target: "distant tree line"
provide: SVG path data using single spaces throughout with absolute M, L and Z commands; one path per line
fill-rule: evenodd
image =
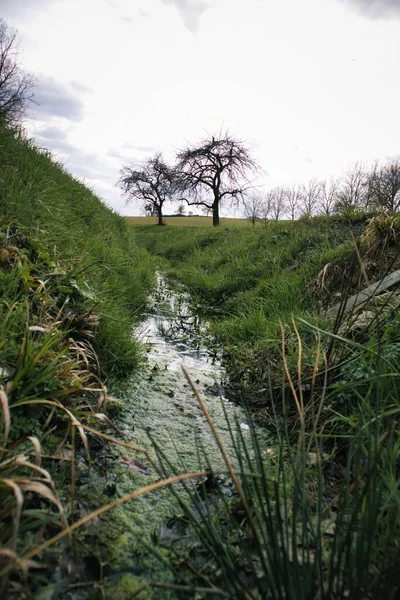
M 395 213 L 400 210 L 400 158 L 392 158 L 382 162 L 377 161 L 370 168 L 357 162 L 341 178 L 337 177 L 326 180 L 311 179 L 305 184 L 276 187 L 264 193 L 251 194 L 243 200 L 245 217 L 254 224 L 258 221 L 277 220 L 284 217 L 293 220 L 302 217 L 309 217 L 322 214 L 329 215 L 347 212 L 380 211 Z

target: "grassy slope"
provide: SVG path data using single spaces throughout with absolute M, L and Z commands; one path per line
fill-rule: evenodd
M 53 162 L 50 156 L 38 150 L 29 142 L 2 128 L 0 132 L 0 214 L 3 218 L 3 232 L 10 222 L 24 228 L 40 242 L 49 254 L 50 259 L 60 262 L 67 278 L 86 283 L 93 292 L 85 305 L 101 315 L 100 325 L 96 333 L 95 342 L 105 375 L 124 374 L 136 365 L 138 357 L 138 348 L 131 336 L 131 324 L 143 306 L 153 277 L 153 267 L 146 252 L 136 246 L 132 232 L 127 226 L 125 220 L 109 209 L 86 187 L 71 177 L 60 165 Z
M 139 317 L 154 279 L 154 262 L 145 250 L 137 246 L 132 232 L 125 220 L 106 207 L 90 190 L 74 179 L 58 164 L 17 133 L 0 128 L 0 502 L 1 510 L 0 547 L 7 548 L 8 555 L 0 561 L 0 597 L 31 597 L 44 580 L 33 575 L 29 581 L 19 576 L 19 567 L 15 568 L 10 580 L 2 571 L 10 566 L 14 552 L 20 556 L 54 534 L 66 524 L 64 511 L 74 497 L 76 450 L 88 441 L 81 427 L 75 437 L 75 425 L 96 427 L 108 418 L 104 415 L 110 400 L 103 382 L 132 372 L 142 359 L 142 347 L 132 335 L 132 327 Z M 55 568 L 61 555 L 54 554 L 40 557 Z M 68 514 L 70 521 L 78 518 L 80 514 L 73 511 Z
M 340 219 L 269 223 L 268 228 L 244 229 L 222 228 L 218 230 L 198 230 L 149 227 L 136 229 L 137 238 L 151 253 L 167 259 L 171 273 L 185 284 L 212 320 L 212 328 L 218 339 L 224 345 L 231 374 L 242 379 L 243 373 L 251 363 L 254 376 L 252 383 L 263 386 L 261 373 L 266 363 L 272 365 L 277 362 L 281 341 L 280 323 L 289 324 L 293 314 L 317 322 L 321 322 L 307 287 L 327 263 L 352 255 L 352 236 L 357 235 L 363 228 L 363 218 L 345 220 Z

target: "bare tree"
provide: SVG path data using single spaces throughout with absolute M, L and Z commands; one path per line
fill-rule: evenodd
M 158 225 L 163 225 L 162 209 L 165 201 L 174 199 L 175 188 L 176 184 L 176 175 L 174 169 L 168 166 L 164 161 L 161 153 L 156 153 L 154 157 L 148 159 L 141 165 L 124 166 L 121 170 L 121 174 L 118 183 L 124 194 L 128 202 L 134 201 L 140 204 L 144 204 L 147 211 L 151 206 L 158 219 Z
M 177 211 L 177 215 L 182 216 L 186 215 L 185 214 L 185 208 L 184 204 L 180 204 L 178 207 Z
M 340 187 L 340 181 L 338 178 L 332 177 L 330 179 L 325 181 L 321 182 L 321 191 L 320 204 L 324 214 L 329 215 L 333 213 L 338 199 L 338 194 Z
M 245 218 L 251 221 L 254 228 L 255 223 L 261 219 L 263 212 L 264 200 L 261 195 L 254 194 L 252 195 L 243 197 L 244 213 Z
M 397 212 L 400 207 L 400 160 L 393 158 L 381 166 L 376 162 L 371 173 L 367 178 L 367 201 L 368 205 L 377 208 L 383 208 L 390 212 Z
M 207 217 L 213 216 L 212 215 L 212 211 L 213 213 L 212 207 L 207 206 L 203 206 L 201 209 L 202 214 Z
M 33 95 L 34 79 L 32 75 L 23 72 L 19 65 L 19 53 L 18 40 L 16 32 L 9 28 L 4 21 L 0 18 L 0 118 L 7 123 L 15 123 L 24 116 L 27 104 L 33 100 Z
M 301 209 L 302 215 L 310 217 L 315 213 L 320 201 L 321 195 L 321 182 L 314 178 L 306 184 L 302 186 L 301 191 Z
M 286 193 L 285 189 L 280 187 L 276 187 L 269 192 L 266 196 L 269 196 L 270 206 L 270 212 L 274 220 L 278 221 L 281 216 L 285 213 L 286 209 Z
M 180 188 L 188 204 L 202 206 L 212 209 L 213 221 L 213 226 L 219 226 L 219 213 L 222 202 L 229 199 L 230 201 L 240 199 L 249 187 L 248 173 L 257 171 L 257 165 L 242 141 L 233 138 L 226 132 L 218 138 L 213 136 L 202 141 L 197 145 L 191 146 L 179 152 L 177 156 L 178 163 L 177 167 L 180 174 Z
M 301 187 L 297 185 L 293 185 L 292 187 L 285 187 L 285 199 L 286 197 L 285 205 L 286 213 L 291 220 L 295 220 L 298 214 L 302 198 L 302 191 Z
M 364 164 L 357 162 L 348 170 L 337 193 L 337 198 L 335 208 L 340 211 L 358 209 L 365 207 L 366 197 L 366 181 L 367 179 Z
M 274 194 L 272 190 L 262 196 L 262 202 L 260 218 L 264 224 L 265 225 L 266 225 L 272 215 L 272 209 L 274 201 Z

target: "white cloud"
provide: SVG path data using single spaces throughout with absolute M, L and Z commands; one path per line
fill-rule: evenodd
M 343 170 L 354 160 L 369 160 L 397 153 L 400 134 L 398 108 L 400 39 L 397 20 L 367 19 L 346 7 L 356 5 L 357 0 L 326 0 L 210 0 L 206 2 L 171 0 L 77 0 L 33 0 L 36 10 L 25 10 L 26 0 L 17 0 L 13 5 L 13 19 L 20 32 L 25 49 L 24 60 L 27 69 L 46 76 L 47 86 L 37 92 L 47 96 L 47 111 L 43 108 L 35 127 L 41 144 L 65 155 L 68 168 L 78 176 L 85 174 L 111 205 L 125 212 L 124 201 L 115 185 L 124 160 L 142 160 L 159 149 L 171 161 L 177 148 L 222 128 L 247 141 L 268 177 L 263 178 L 267 186 L 305 180 L 314 176 L 326 176 Z M 398 5 L 384 0 L 381 5 Z
M 206 11 L 210 3 L 202 0 L 161 0 L 166 4 L 175 5 L 182 17 L 185 25 L 192 33 L 196 33 L 200 26 L 200 16 Z

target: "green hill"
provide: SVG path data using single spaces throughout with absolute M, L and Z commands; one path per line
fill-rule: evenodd
M 65 287 L 58 300 L 59 304 L 67 299 L 70 307 L 78 298 L 85 310 L 93 310 L 100 318 L 99 326 L 96 330 L 94 344 L 100 359 L 103 375 L 124 374 L 136 366 L 139 357 L 138 348 L 131 335 L 131 327 L 146 302 L 147 293 L 152 283 L 153 271 L 152 263 L 145 251 L 137 247 L 131 230 L 124 219 L 108 208 L 86 187 L 71 176 L 60 163 L 54 162 L 49 154 L 38 149 L 22 135 L 2 127 L 0 133 L 0 207 L 2 242 L 14 246 L 13 230 L 28 236 L 32 243 L 45 251 L 47 261 L 57 263 L 58 273 L 50 275 L 49 282 L 64 280 L 60 285 Z
M 99 421 L 110 422 L 105 415 L 110 399 L 105 383 L 129 374 L 138 367 L 142 358 L 142 346 L 133 336 L 133 326 L 140 316 L 154 279 L 154 265 L 147 252 L 136 245 L 132 231 L 123 219 L 105 206 L 92 192 L 70 175 L 46 153 L 38 149 L 20 133 L 0 126 L 0 504 L 2 508 L 2 526 L 0 530 L 0 546 L 6 559 L 0 560 L 0 596 L 20 597 L 21 584 L 30 598 L 41 579 L 34 576 L 32 586 L 19 577 L 21 563 L 13 564 L 13 557 L 25 553 L 66 525 L 65 507 L 74 499 L 74 471 L 78 452 L 90 449 L 84 427 L 96 427 Z M 11 568 L 15 574 L 8 585 L 8 572 Z M 45 564 L 52 563 L 46 555 Z

